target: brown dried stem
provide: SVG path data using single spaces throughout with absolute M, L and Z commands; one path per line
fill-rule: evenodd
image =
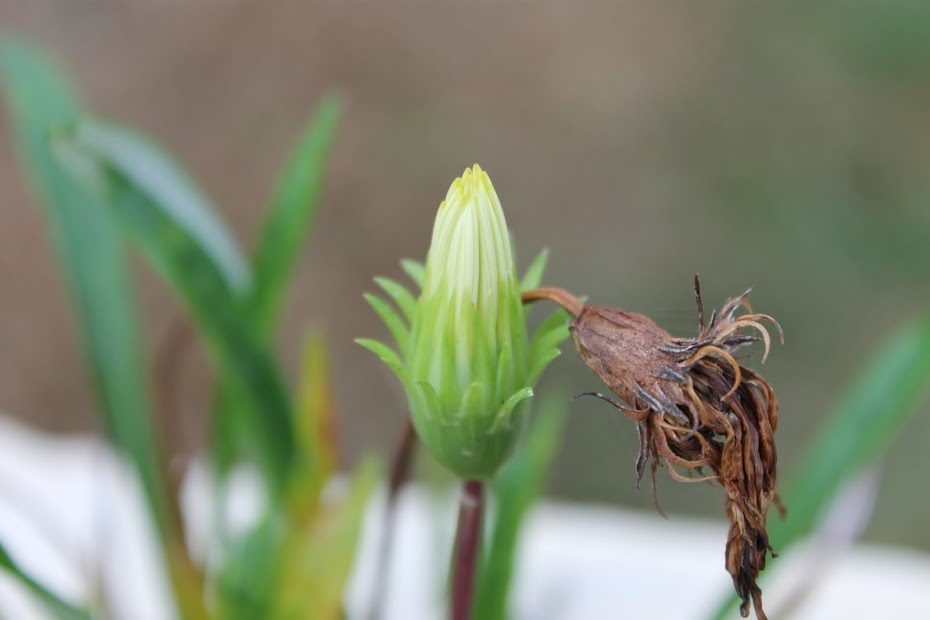
M 568 312 L 574 318 L 578 318 L 583 310 L 584 304 L 576 297 L 563 289 L 550 287 L 536 289 L 522 293 L 521 298 L 524 303 L 531 303 L 540 300 L 549 300 L 555 302 Z

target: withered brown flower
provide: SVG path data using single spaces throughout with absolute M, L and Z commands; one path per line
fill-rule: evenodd
M 580 358 L 626 405 L 597 392 L 584 393 L 605 399 L 637 424 L 640 448 L 636 462 L 637 487 L 650 460 L 653 492 L 657 467 L 662 463 L 674 479 L 685 482 L 706 481 L 722 485 L 726 493 L 726 512 L 730 525 L 725 554 L 727 571 L 741 600 L 741 616 L 748 616 L 750 599 L 759 620 L 765 620 L 757 577 L 765 565 L 767 552 L 773 553 L 766 530 L 767 513 L 773 502 L 780 507 L 776 490 L 776 452 L 774 436 L 778 421 L 778 407 L 772 387 L 762 376 L 740 364 L 737 350 L 760 339 L 764 344 L 763 363 L 769 352 L 771 338 L 763 322 L 774 326 L 784 341 L 780 325 L 769 315 L 753 313 L 747 299 L 750 290 L 728 301 L 705 322 L 698 278 L 694 277 L 699 319 L 699 335 L 691 338 L 675 338 L 643 315 L 612 308 L 583 304 L 567 291 L 548 287 L 524 293 L 524 302 L 549 299 L 563 306 L 573 317 L 570 327 Z M 736 313 L 743 306 L 746 314 Z

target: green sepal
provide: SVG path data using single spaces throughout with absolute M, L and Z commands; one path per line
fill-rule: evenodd
M 533 365 L 528 376 L 528 382 L 534 385 L 542 373 L 551 362 L 561 355 L 561 351 L 557 348 L 553 348 L 545 352 L 534 357 L 533 361 Z
M 406 374 L 406 372 L 400 358 L 396 352 L 386 345 L 376 340 L 363 338 L 359 338 L 354 341 L 369 350 L 377 356 L 397 374 Z
M 363 296 L 387 326 L 391 332 L 395 340 L 402 355 L 406 353 L 410 338 L 410 333 L 408 327 L 397 313 L 389 304 L 379 297 L 370 293 L 364 293 Z
M 488 411 L 487 406 L 486 395 L 487 391 L 484 384 L 480 382 L 473 382 L 465 389 L 459 411 L 457 413 L 457 419 L 466 420 L 486 416 Z
M 418 287 L 422 289 L 425 277 L 425 267 L 423 263 L 412 259 L 402 259 L 400 262 L 402 268 L 405 272 Z
M 520 291 L 526 291 L 535 289 L 540 286 L 548 259 L 548 249 L 543 249 L 535 258 L 525 273 L 520 283 Z
M 534 395 L 533 388 L 526 387 L 519 390 L 510 397 L 500 408 L 491 427 L 491 432 L 499 432 L 503 430 L 508 430 L 513 426 L 512 421 L 514 411 L 518 404 Z
M 375 277 L 374 281 L 388 294 L 401 310 L 408 324 L 412 326 L 416 311 L 416 300 L 408 290 L 404 286 L 389 278 L 383 277 Z

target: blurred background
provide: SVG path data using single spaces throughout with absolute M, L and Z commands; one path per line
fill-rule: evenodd
M 697 325 L 690 278 L 701 273 L 707 310 L 753 285 L 753 307 L 781 320 L 787 343 L 774 349 L 765 369 L 781 401 L 780 474 L 787 480 L 812 434 L 867 357 L 893 329 L 930 308 L 930 6 L 918 3 L 716 2 L 443 3 L 52 0 L 1 0 L 2 30 L 30 39 L 62 60 L 92 108 L 140 127 L 168 146 L 203 184 L 248 248 L 275 176 L 308 114 L 323 93 L 335 88 L 348 104 L 330 167 L 323 211 L 304 258 L 278 346 L 293 370 L 306 328 L 325 330 L 333 348 L 341 433 L 349 460 L 372 450 L 386 454 L 401 432 L 405 403 L 392 375 L 352 338 L 385 335 L 385 329 L 361 297 L 376 273 L 402 278 L 398 258 L 424 258 L 435 210 L 452 180 L 475 161 L 490 173 L 516 238 L 521 270 L 543 246 L 552 250 L 546 280 L 597 302 L 647 314 L 675 335 L 692 335 Z M 40 212 L 32 205 L 14 158 L 10 128 L 0 116 L 0 342 L 0 407 L 39 428 L 59 433 L 96 432 L 95 404 L 87 385 L 67 295 L 56 270 Z M 652 509 L 651 493 L 634 491 L 635 427 L 601 401 L 575 401 L 550 490 L 556 496 Z M 866 539 L 930 549 L 926 479 L 930 464 L 930 405 L 886 456 L 878 505 Z M 172 451 L 181 465 L 201 446 L 211 394 L 205 359 L 193 346 L 184 358 L 178 408 L 164 421 Z M 182 318 L 179 308 L 153 274 L 137 266 L 149 357 L 157 355 Z M 723 492 L 700 485 L 678 485 L 659 475 L 660 501 L 668 512 L 723 516 Z M 563 399 L 600 386 L 569 349 L 543 376 L 542 391 Z

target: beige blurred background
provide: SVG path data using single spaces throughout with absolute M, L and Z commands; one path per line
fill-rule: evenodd
M 308 327 L 325 330 L 332 345 L 346 458 L 368 451 L 386 452 L 399 433 L 404 412 L 394 378 L 351 338 L 386 334 L 361 297 L 376 273 L 400 277 L 399 257 L 424 257 L 435 209 L 453 178 L 475 161 L 491 174 L 515 235 L 522 269 L 542 246 L 552 251 L 547 279 L 595 301 L 649 314 L 673 333 L 689 336 L 696 326 L 690 277 L 700 271 L 708 307 L 753 285 L 753 306 L 780 319 L 788 337 L 765 366 L 783 407 L 779 443 L 782 479 L 801 474 L 793 467 L 817 426 L 871 352 L 892 329 L 930 309 L 930 6 L 917 3 L 567 2 L 478 2 L 468 3 L 237 1 L 0 0 L 0 28 L 42 45 L 61 60 L 95 110 L 142 127 L 170 147 L 199 180 L 249 248 L 277 170 L 320 95 L 334 89 L 346 100 L 344 123 L 332 158 L 324 209 L 303 259 L 280 340 L 280 351 L 292 373 L 300 340 Z M 96 419 L 66 298 L 39 213 L 28 197 L 12 153 L 10 127 L 0 121 L 0 408 L 40 428 L 65 433 L 92 431 Z M 653 508 L 649 491 L 634 492 L 635 433 L 632 424 L 599 401 L 575 401 L 550 490 L 559 496 Z M 868 538 L 929 548 L 927 480 L 930 464 L 930 404 L 885 459 L 884 482 Z M 178 406 L 164 421 L 179 464 L 201 444 L 210 391 L 207 367 L 195 349 L 184 359 Z M 159 282 L 138 264 L 138 288 L 151 356 L 161 347 L 181 313 Z M 666 511 L 722 516 L 722 491 L 702 485 L 678 485 L 660 475 L 660 499 Z M 542 393 L 561 399 L 600 386 L 569 350 L 544 375 Z

